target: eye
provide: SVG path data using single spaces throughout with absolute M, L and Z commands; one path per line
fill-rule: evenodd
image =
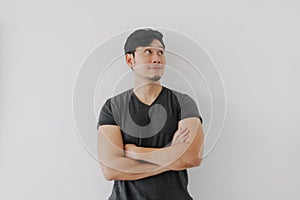
M 164 52 L 163 51 L 159 51 L 158 54 L 160 55 L 164 55 Z
M 151 50 L 147 49 L 146 51 L 145 49 L 145 54 L 148 54 L 146 55 L 151 54 Z

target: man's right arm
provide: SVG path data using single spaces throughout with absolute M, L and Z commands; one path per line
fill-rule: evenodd
M 170 170 L 155 164 L 147 163 L 149 162 L 138 161 L 125 157 L 124 149 L 124 145 L 122 137 L 120 128 L 115 125 L 101 125 L 98 129 L 98 157 L 101 163 L 101 168 L 105 178 L 108 180 L 136 180 L 156 175 Z

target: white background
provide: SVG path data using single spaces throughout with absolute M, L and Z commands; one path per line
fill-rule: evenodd
M 201 166 L 190 170 L 190 192 L 197 199 L 213 200 L 294 199 L 300 199 L 299 189 L 300 165 L 298 153 L 300 149 L 299 125 L 300 113 L 299 77 L 300 17 L 300 3 L 296 1 L 271 0 L 183 1 L 176 3 L 172 1 L 42 1 L 0 0 L 0 7 L 0 167 L 0 199 L 10 200 L 25 199 L 37 200 L 68 199 L 76 200 L 87 199 L 105 199 L 110 195 L 112 183 L 104 179 L 97 163 L 87 153 L 81 145 L 74 129 L 72 110 L 72 92 L 76 75 L 82 62 L 96 45 L 115 34 L 137 27 L 157 26 L 177 30 L 193 38 L 205 47 L 217 65 L 224 80 L 228 103 L 226 121 L 223 134 L 213 152 L 206 158 Z

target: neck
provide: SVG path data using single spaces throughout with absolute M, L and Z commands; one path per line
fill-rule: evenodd
M 146 100 L 150 100 L 157 97 L 157 96 L 160 92 L 162 88 L 161 83 L 157 81 L 158 82 L 151 82 L 140 84 L 142 83 L 135 83 L 134 92 L 139 98 Z

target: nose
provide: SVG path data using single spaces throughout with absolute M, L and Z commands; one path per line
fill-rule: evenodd
M 152 63 L 161 63 L 160 57 L 157 55 L 153 55 L 152 58 Z

